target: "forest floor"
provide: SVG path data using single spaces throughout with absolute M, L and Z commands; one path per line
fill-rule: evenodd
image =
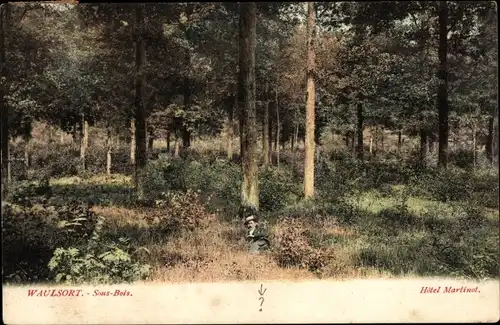
M 223 154 L 194 151 L 178 158 L 161 154 L 149 163 L 146 178 L 149 204 L 134 204 L 131 174 L 117 172 L 107 175 L 93 170 L 105 169 L 100 165 L 79 176 L 52 176 L 44 191 L 51 193 L 37 204 L 15 203 L 20 198 L 37 197 L 23 190 L 9 199 L 23 209 L 23 218 L 19 218 L 20 211 L 6 215 L 9 227 L 23 230 L 4 240 L 11 260 L 5 269 L 17 275 L 6 278 L 32 282 L 50 280 L 56 273 L 75 276 L 76 253 L 59 251 L 54 274 L 44 270 L 58 247 L 88 249 L 87 233 L 59 240 L 45 239 L 61 231 L 41 230 L 40 221 L 32 222 L 27 215 L 39 220 L 44 214 L 33 208 L 58 210 L 75 202 L 91 202 L 91 212 L 105 219 L 97 243 L 103 247 L 115 247 L 119 242 L 127 257 L 115 254 L 115 260 L 107 259 L 102 253 L 103 273 L 112 268 L 116 274 L 134 273 L 140 265 L 149 265 L 148 281 L 167 282 L 206 282 L 260 280 L 302 280 L 322 278 L 378 278 L 428 276 L 445 276 L 483 278 L 499 277 L 499 246 L 498 171 L 490 168 L 449 168 L 446 172 L 431 168 L 419 171 L 386 157 L 359 164 L 344 154 L 332 153 L 319 161 L 316 168 L 317 199 L 305 202 L 301 197 L 302 183 L 300 153 L 283 152 L 281 166 L 261 167 L 259 174 L 262 225 L 270 231 L 271 251 L 257 255 L 248 253 L 245 240 L 246 230 L 237 216 L 239 204 L 239 164 L 225 160 Z M 35 272 L 21 256 L 33 257 L 33 248 L 41 246 Z M 54 169 L 56 175 L 68 159 L 60 155 L 62 149 L 54 149 L 61 161 L 45 167 Z M 40 180 L 16 181 L 26 187 L 26 183 L 40 184 Z M 69 262 L 61 257 L 64 253 L 71 257 Z M 65 209 L 58 218 L 69 213 Z M 29 275 L 40 271 L 40 276 Z M 23 274 L 17 271 L 24 268 Z
M 112 237 L 132 238 L 135 248 L 145 247 L 150 252 L 141 258 L 153 267 L 150 280 L 164 282 L 207 282 L 253 280 L 303 280 L 321 277 L 334 278 L 382 278 L 404 276 L 415 276 L 432 270 L 433 256 L 438 255 L 427 238 L 435 238 L 428 226 L 434 216 L 428 211 L 440 211 L 439 220 L 449 224 L 439 238 L 445 242 L 452 239 L 456 230 L 453 221 L 456 216 L 456 202 L 447 203 L 411 196 L 407 198 L 406 209 L 415 221 L 404 220 L 395 228 L 388 215 L 385 221 L 379 220 L 400 204 L 399 193 L 404 190 L 404 185 L 395 185 L 389 195 L 373 189 L 350 196 L 347 201 L 362 211 L 364 218 L 349 224 L 340 224 L 334 214 L 308 224 L 308 230 L 315 232 L 312 236 L 321 239 L 322 244 L 333 247 L 333 255 L 319 273 L 304 268 L 280 266 L 271 253 L 264 253 L 257 256 L 246 252 L 243 225 L 216 217 L 208 226 L 172 238 L 164 237 L 148 222 L 148 215 L 162 214 L 162 208 L 127 207 L 112 205 L 95 205 L 93 211 L 107 219 L 106 230 Z M 60 193 L 57 189 L 54 194 L 69 198 L 68 194 L 80 197 L 96 196 L 101 200 L 119 202 L 133 189 L 131 178 L 124 175 L 116 174 L 112 176 L 98 175 L 86 180 L 75 177 L 55 179 L 52 184 L 56 189 L 61 186 Z M 499 209 L 483 208 L 490 234 L 498 231 Z M 475 256 L 471 254 L 471 260 L 462 260 L 463 267 L 473 267 Z M 470 241 L 475 241 L 476 232 L 470 232 Z M 469 247 L 479 252 L 483 247 Z M 468 238 L 461 238 L 464 246 Z M 391 227 L 394 233 L 386 234 Z M 69 187 L 77 190 L 65 190 Z

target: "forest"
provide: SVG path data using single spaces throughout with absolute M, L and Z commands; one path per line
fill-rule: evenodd
M 192 2 L 156 4 L 94 3 L 11 3 L 0 6 L 1 117 L 2 283 L 47 283 L 200 282 L 334 278 L 379 278 L 431 276 L 484 279 L 500 276 L 498 165 L 499 161 L 497 6 L 493 1 L 372 1 L 366 2 Z M 250 219 L 267 233 L 268 248 L 255 254 L 248 250 Z

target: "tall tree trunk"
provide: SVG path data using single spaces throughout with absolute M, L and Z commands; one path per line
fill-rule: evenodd
M 187 148 L 191 147 L 191 133 L 188 129 L 187 127 L 183 126 L 182 129 L 182 136 L 183 148 Z
M 170 155 L 170 146 L 171 136 L 171 132 L 168 130 L 167 129 L 166 136 L 167 151 Z
M 238 98 L 240 111 L 241 139 L 241 146 L 242 168 L 243 180 L 241 190 L 241 205 L 243 210 L 259 210 L 259 195 L 258 176 L 257 159 L 258 161 L 257 142 L 256 110 L 255 101 L 255 59 L 256 37 L 256 6 L 255 2 L 240 2 L 239 31 L 239 65 L 238 88 Z
M 269 84 L 267 80 L 265 83 L 265 104 L 264 108 L 263 127 L 263 134 L 262 138 L 263 144 L 263 165 L 268 167 L 269 163 L 269 109 Z
M 493 128 L 494 120 L 493 116 L 489 116 L 491 117 L 488 120 L 488 131 L 485 148 L 488 160 L 490 163 L 491 165 L 492 161 L 492 155 L 493 135 Z
M 154 143 L 155 136 L 154 132 L 154 128 L 149 124 L 148 124 L 146 120 L 147 138 L 147 150 L 148 152 L 152 152 Z
M 427 143 L 428 139 L 427 132 L 426 128 L 422 126 L 420 129 L 420 147 L 419 162 L 420 166 L 425 168 L 426 167 L 427 157 Z
M 349 149 L 350 147 L 350 131 L 347 131 L 344 135 L 344 143 L 346 147 L 346 149 Z
M 1 124 L 1 198 L 3 199 L 8 192 L 9 178 L 8 180 L 9 168 L 9 122 L 8 118 L 9 112 L 8 106 L 6 102 L 5 96 L 8 88 L 5 81 L 8 75 L 7 71 L 6 50 L 6 41 L 8 30 L 8 24 L 10 4 L 3 4 L 0 8 L 0 71 L 0 90 L 0 102 Z
M 73 142 L 76 143 L 80 141 L 79 137 L 79 133 L 78 131 L 79 127 L 79 123 L 75 123 L 71 131 L 72 139 Z
M 369 144 L 369 151 L 371 157 L 373 154 L 373 134 L 370 135 Z
M 357 156 L 359 160 L 363 160 L 364 158 L 364 152 L 363 133 L 363 128 L 364 130 L 363 122 L 364 124 L 363 117 L 363 108 L 362 103 L 358 103 L 357 106 L 357 127 L 356 131 L 357 135 Z
M 144 9 L 143 4 L 139 4 L 136 9 L 136 26 L 137 36 L 135 54 L 135 66 L 136 70 L 135 81 L 135 111 L 136 133 L 136 148 L 135 181 L 137 200 L 143 200 L 145 195 L 144 190 L 144 172 L 147 162 L 146 138 L 147 134 L 146 123 L 146 115 L 144 103 L 144 85 L 143 66 L 145 62 L 145 42 L 143 38 L 144 28 Z
M 492 157 L 492 166 L 498 168 L 499 164 L 499 124 L 498 109 L 498 105 L 495 105 L 493 116 L 492 137 L 492 143 L 491 147 Z
M 295 132 L 293 134 L 293 141 L 295 144 L 292 149 L 292 150 L 294 153 L 299 144 L 299 124 L 300 123 L 296 122 L 295 127 Z
M 276 119 L 276 117 L 279 117 L 279 112 L 275 110 L 276 116 L 275 114 L 274 124 L 275 128 L 274 129 L 273 148 L 273 150 L 276 152 L 278 150 L 279 140 L 279 120 Z
M 356 132 L 352 131 L 350 135 L 351 138 L 350 143 L 350 151 L 354 156 L 356 153 L 356 147 L 357 149 L 356 140 Z
M 398 153 L 401 152 L 402 138 L 402 134 L 401 130 L 398 130 L 398 136 L 397 145 L 397 149 Z
M 307 31 L 307 91 L 306 114 L 305 150 L 304 173 L 304 198 L 310 198 L 314 197 L 315 184 L 314 183 L 314 169 L 315 147 L 315 100 L 316 96 L 315 89 L 315 56 L 314 47 L 316 22 L 315 21 L 315 10 L 313 2 L 308 2 Z
M 88 136 L 89 131 L 88 122 L 85 114 L 82 114 L 82 120 L 81 118 L 82 123 L 80 147 L 80 156 L 82 163 L 82 169 L 85 171 L 87 167 L 86 158 L 86 153 L 88 146 L 88 140 L 89 134 Z
M 106 171 L 107 175 L 111 175 L 112 157 L 112 136 L 110 128 L 108 126 L 107 130 L 106 147 L 107 147 L 106 162 Z
M 228 114 L 227 135 L 227 159 L 232 162 L 233 156 L 233 152 L 234 130 L 234 107 L 237 103 L 237 96 L 235 96 L 234 106 L 232 102 L 229 106 L 228 104 Z
M 268 139 L 268 143 L 270 159 L 270 163 L 272 163 L 272 153 L 275 149 L 273 145 L 274 143 L 275 134 L 274 129 L 275 119 L 273 115 L 274 114 L 269 114 L 269 123 L 268 132 L 269 134 Z M 271 108 L 269 108 L 269 113 L 271 110 Z
M 137 140 L 136 127 L 136 123 L 135 118 L 131 118 L 130 121 L 130 127 L 129 131 L 130 135 L 130 164 L 135 167 L 136 161 L 136 144 Z
M 89 126 L 88 119 L 86 118 L 84 118 L 84 127 L 83 140 L 85 149 L 88 149 L 89 145 Z
M 151 151 L 153 150 L 154 142 L 154 137 L 153 135 L 149 135 L 148 140 L 148 147 L 147 145 L 148 151 L 152 152 Z
M 286 150 L 286 143 L 290 141 L 290 133 L 291 135 L 290 128 L 290 118 L 288 110 L 284 110 L 281 115 L 283 118 L 282 126 L 281 130 L 282 134 L 281 138 L 282 150 Z
M 448 100 L 448 78 L 447 55 L 448 14 L 448 10 L 446 1 L 440 1 L 439 20 L 439 50 L 438 48 L 439 64 L 438 76 L 439 82 L 437 100 L 439 115 L 439 144 L 438 163 L 440 167 L 446 168 L 448 163 L 448 142 L 449 132 L 448 117 L 449 113 Z
M 29 147 L 30 137 L 25 137 L 24 140 L 24 164 L 27 170 L 30 166 L 30 162 Z
M 383 126 L 380 131 L 381 131 L 380 133 L 381 147 L 381 151 L 382 153 L 385 152 L 385 130 Z
M 178 157 L 180 152 L 180 143 L 179 138 L 176 132 L 175 136 L 174 153 L 174 157 Z
M 472 142 L 473 160 L 473 168 L 476 168 L 477 164 L 477 132 L 476 123 L 474 120 L 472 130 Z
M 49 144 L 54 142 L 53 136 L 53 132 L 52 127 L 53 126 L 49 125 L 46 127 L 46 131 L 48 135 L 48 142 Z
M 276 163 L 278 169 L 280 166 L 280 116 L 279 112 L 278 91 L 278 86 L 276 83 L 275 95 L 275 99 L 276 119 L 276 137 L 275 141 L 276 159 Z
M 191 110 L 192 102 L 192 83 L 189 75 L 188 74 L 191 69 L 191 57 L 190 50 L 186 48 L 184 55 L 184 64 L 187 71 L 183 81 L 183 98 L 184 110 L 187 112 Z M 191 133 L 185 124 L 186 124 L 186 120 L 183 117 L 182 122 L 181 134 L 183 145 L 183 149 L 188 149 L 191 145 Z M 185 13 L 188 17 L 192 15 L 194 9 L 193 5 L 188 3 L 188 7 Z M 187 26 L 184 26 L 184 33 L 185 37 L 189 42 L 190 38 Z
M 433 154 L 432 153 L 434 152 L 434 148 L 435 140 L 436 140 L 434 135 L 432 134 L 434 133 L 430 133 L 429 135 L 428 144 L 428 149 L 429 153 Z
M 7 162 L 8 162 L 7 167 L 7 181 L 10 185 L 12 179 L 11 168 L 11 154 L 9 149 L 8 153 Z

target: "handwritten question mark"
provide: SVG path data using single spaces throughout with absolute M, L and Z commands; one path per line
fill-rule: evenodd
M 260 306 L 262 307 L 262 306 L 264 302 L 264 297 L 262 297 L 265 293 L 267 290 L 268 289 L 264 289 L 262 283 L 261 286 L 259 290 L 258 289 L 259 296 L 260 294 L 259 300 L 261 300 L 261 302 Z M 262 309 L 262 308 L 260 308 L 259 310 L 261 313 Z

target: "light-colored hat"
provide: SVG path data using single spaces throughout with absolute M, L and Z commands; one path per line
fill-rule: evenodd
M 251 215 L 247 217 L 246 216 L 244 223 L 245 224 L 246 224 L 251 221 L 253 221 L 258 222 L 258 218 L 256 216 L 252 215 Z

